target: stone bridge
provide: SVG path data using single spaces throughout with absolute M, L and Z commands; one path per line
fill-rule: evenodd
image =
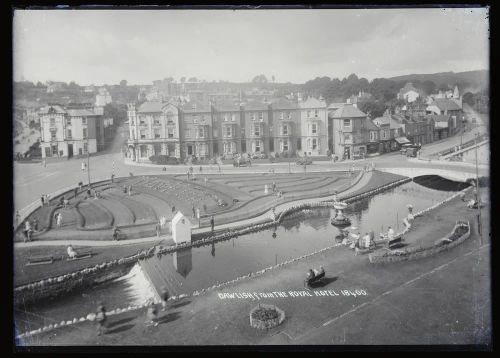
M 476 178 L 476 168 L 475 164 L 432 160 L 428 161 L 427 160 L 409 159 L 405 166 L 388 164 L 379 166 L 375 169 L 382 171 L 406 176 L 412 178 L 428 175 L 437 175 L 449 180 L 465 182 L 467 179 Z M 478 173 L 479 177 L 484 176 L 489 176 L 489 167 L 485 165 L 478 165 Z

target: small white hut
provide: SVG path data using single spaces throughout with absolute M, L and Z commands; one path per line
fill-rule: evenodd
M 172 235 L 173 239 L 176 244 L 186 242 L 191 242 L 191 223 L 187 217 L 183 215 L 179 210 L 175 215 L 172 220 Z

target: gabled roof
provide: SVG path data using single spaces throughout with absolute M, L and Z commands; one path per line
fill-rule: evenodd
M 335 110 L 343 106 L 344 104 L 344 102 L 337 102 L 335 103 L 331 103 L 328 107 L 329 110 Z
M 381 125 L 389 125 L 390 123 L 390 117 L 386 116 L 382 116 L 374 119 L 373 120 L 374 123 L 378 123 L 379 127 Z
M 326 102 L 322 100 L 317 99 L 313 97 L 308 97 L 306 100 L 302 101 L 299 102 L 298 105 L 300 108 L 308 109 L 309 108 L 313 109 L 318 108 L 326 108 Z
M 366 123 L 366 129 L 373 131 L 376 131 L 380 129 L 368 118 L 365 119 Z
M 390 128 L 393 129 L 401 128 L 402 126 L 400 122 L 393 118 L 391 118 L 389 119 L 390 123 Z
M 332 118 L 362 118 L 367 116 L 367 115 L 356 107 L 351 104 L 344 104 L 344 105 L 335 111 L 330 113 L 329 117 Z
M 272 108 L 273 110 L 288 109 L 299 109 L 298 104 L 291 101 L 287 100 L 283 98 L 279 98 L 271 103 Z
M 437 98 L 429 105 L 432 106 L 436 106 L 441 110 L 460 110 L 462 109 L 457 103 L 452 100 L 444 98 Z

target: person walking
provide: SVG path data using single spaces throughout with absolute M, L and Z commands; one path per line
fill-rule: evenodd
M 157 318 L 157 309 L 155 305 L 154 304 L 150 306 L 149 306 L 147 310 L 145 325 L 148 326 L 154 325 L 155 327 L 158 326 Z
M 50 206 L 50 194 L 47 194 L 45 198 L 45 201 L 48 206 Z
M 162 308 L 161 310 L 162 312 L 166 310 L 167 303 L 169 296 L 168 292 L 165 286 L 164 285 L 161 289 L 160 294 L 162 302 Z
M 156 232 L 156 236 L 159 238 L 161 231 L 161 225 L 159 220 L 156 224 L 155 228 Z
M 62 225 L 62 214 L 60 213 L 58 213 L 58 215 L 56 219 L 56 221 L 57 227 L 61 227 Z
M 172 206 L 172 213 L 175 213 L 176 211 L 176 210 L 175 206 Z
M 83 160 L 81 166 L 81 171 L 85 171 L 86 165 L 86 164 Z
M 32 227 L 31 229 L 31 224 L 28 219 L 25 223 L 25 228 L 24 233 L 25 231 L 25 238 L 24 242 L 29 241 L 31 241 L 31 233 Z
M 45 206 L 45 194 L 42 194 L 41 197 L 41 205 L 42 207 Z
M 118 236 L 120 232 L 120 229 L 116 226 L 114 226 L 113 231 L 113 240 L 118 241 Z
M 80 192 L 81 190 L 82 192 L 83 187 L 83 183 L 81 180 L 78 184 Z
M 20 215 L 18 210 L 16 210 L 15 221 L 16 228 L 19 224 L 20 220 Z
M 96 320 L 98 327 L 98 336 L 99 336 L 104 333 L 105 334 L 106 333 L 106 329 L 105 324 L 107 320 L 107 317 L 105 308 L 101 303 L 98 307 L 96 315 Z
M 75 188 L 74 191 L 74 198 L 76 198 L 78 193 L 78 188 Z
M 196 218 L 196 212 L 195 207 L 196 206 L 192 205 L 192 209 L 193 217 Z
M 275 192 L 276 190 L 276 184 L 274 181 L 272 184 L 272 191 Z
M 214 216 L 212 215 L 210 219 L 211 229 L 212 232 L 214 232 Z

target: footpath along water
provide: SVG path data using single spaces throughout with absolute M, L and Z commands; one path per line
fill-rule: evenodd
M 151 282 L 159 291 L 163 285 L 168 288 L 170 295 L 186 294 L 254 272 L 287 260 L 317 251 L 334 244 L 338 229 L 330 224 L 330 219 L 334 214 L 334 209 L 321 208 L 293 214 L 276 228 L 246 235 L 211 245 L 189 249 L 145 260 L 141 265 L 141 270 L 137 264 L 131 273 L 126 276 L 82 292 L 75 292 L 55 300 L 22 308 L 28 312 L 16 311 L 16 320 L 19 332 L 40 327 L 44 324 L 57 323 L 64 319 L 85 316 L 96 309 L 98 300 L 103 302 L 108 310 L 125 307 L 129 305 L 141 304 L 154 297 Z M 402 220 L 408 213 L 407 204 L 411 204 L 416 212 L 443 200 L 464 187 L 462 184 L 433 178 L 420 183 L 444 190 L 431 189 L 412 181 L 372 197 L 353 203 L 344 211 L 361 234 L 373 230 L 377 235 L 391 226 L 398 232 L 403 230 Z

